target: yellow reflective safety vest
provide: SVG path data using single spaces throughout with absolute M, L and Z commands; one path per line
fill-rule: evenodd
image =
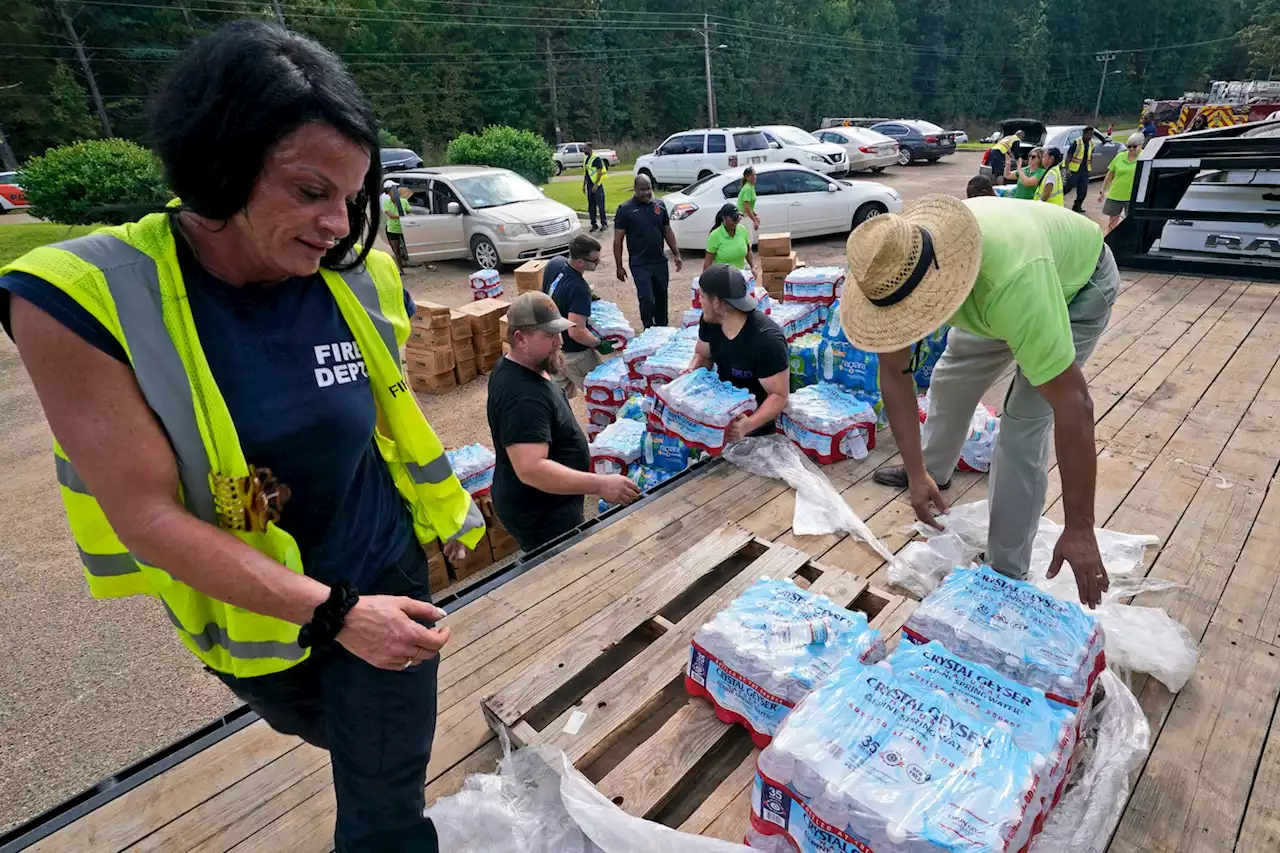
M 998 141 L 994 147 L 1008 157 L 1012 152 L 1014 146 L 1018 140 L 1017 135 L 1011 135 L 1005 137 Z
M 1067 171 L 1074 172 L 1079 171 L 1082 165 L 1087 171 L 1091 171 L 1091 158 L 1094 145 L 1092 140 L 1086 143 L 1082 137 L 1073 142 L 1073 149 L 1066 166 Z
M 597 187 L 602 185 L 608 171 L 608 165 L 607 160 L 600 155 L 593 152 L 589 157 L 585 166 L 587 178 L 591 185 Z
M 304 572 L 298 547 L 291 535 L 271 521 L 252 521 L 244 499 L 251 474 L 227 407 L 205 359 L 186 294 L 168 214 L 157 213 L 123 226 L 104 228 L 88 236 L 33 250 L 0 271 L 22 271 L 51 282 L 94 316 L 126 350 L 143 396 L 162 424 L 178 461 L 181 500 L 193 515 L 229 533 L 295 572 Z M 363 356 L 377 408 L 390 433 L 375 432 L 376 444 L 410 512 L 417 541 L 454 540 L 473 548 L 484 534 L 483 517 L 454 474 L 443 448 L 418 406 L 403 377 L 399 350 L 409 336 L 409 323 L 399 277 L 392 258 L 374 250 L 362 266 L 343 273 L 320 271 Z M 91 595 L 102 599 L 144 594 L 160 599 L 182 642 L 209 668 L 238 677 L 250 677 L 282 671 L 303 661 L 309 652 L 298 645 L 299 626 L 215 600 L 129 553 L 67 456 L 54 441 L 55 468 L 68 519 Z
M 1063 178 L 1060 165 L 1054 165 L 1046 174 L 1042 180 L 1042 184 L 1051 177 L 1053 181 L 1051 194 L 1048 199 L 1041 199 L 1044 201 L 1065 207 L 1065 195 L 1063 185 Z M 1038 194 L 1036 198 L 1041 198 Z

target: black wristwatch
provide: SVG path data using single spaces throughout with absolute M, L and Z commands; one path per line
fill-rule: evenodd
M 300 628 L 298 642 L 301 648 L 322 648 L 332 645 L 343 626 L 347 615 L 359 599 L 358 589 L 350 583 L 344 581 L 332 586 L 329 597 L 314 610 L 311 620 Z

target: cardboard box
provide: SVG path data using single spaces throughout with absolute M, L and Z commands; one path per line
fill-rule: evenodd
M 519 544 L 510 533 L 500 526 L 488 528 L 488 539 L 492 552 L 494 563 L 520 551 Z
M 436 553 L 428 557 L 428 585 L 430 594 L 436 594 L 449 586 L 451 582 L 447 564 L 443 553 Z
M 546 260 L 529 260 L 515 270 L 515 275 L 518 293 L 522 293 L 541 290 L 544 270 L 547 264 Z
M 505 300 L 494 298 L 485 298 L 462 306 L 457 310 L 469 317 L 473 336 L 477 336 L 486 332 L 497 332 L 501 318 L 506 314 L 510 304 Z
M 491 355 L 483 355 L 477 354 L 475 362 L 477 369 L 480 373 L 488 374 L 502 357 L 503 353 L 500 351 Z
M 500 353 L 504 340 L 495 334 L 476 337 L 472 339 L 472 347 L 477 357 L 484 355 L 491 355 L 495 353 Z
M 450 309 L 446 306 L 427 301 L 417 303 L 417 309 L 410 323 L 420 328 L 443 329 L 447 331 L 450 326 Z
M 776 256 L 762 255 L 760 259 L 761 265 L 762 273 L 777 272 L 781 272 L 785 273 L 794 270 L 796 263 L 796 253 L 791 251 L 788 255 Z
M 452 349 L 452 340 L 449 335 L 448 329 L 430 328 L 415 326 L 411 326 L 409 335 L 406 345 L 406 349 L 415 349 L 420 351 L 446 349 Z
M 789 232 L 760 234 L 758 238 L 758 255 L 763 256 L 786 256 L 792 253 L 791 236 Z
M 408 373 L 415 374 L 437 375 L 453 371 L 456 361 L 453 346 L 446 350 L 422 350 L 406 347 L 406 365 Z
M 457 341 L 470 339 L 472 335 L 469 316 L 461 311 L 455 310 L 450 311 L 450 336 L 452 340 Z
M 509 334 L 509 326 L 507 318 L 504 315 L 499 322 L 499 336 L 502 341 L 507 341 Z
M 477 363 L 473 357 L 457 361 L 454 368 L 455 378 L 458 385 L 464 385 L 476 378 L 478 372 Z
M 492 550 L 487 538 L 481 538 L 474 550 L 468 550 L 467 556 L 461 560 L 456 561 L 445 558 L 452 569 L 453 579 L 462 580 L 490 566 L 493 562 Z
M 412 390 L 418 393 L 437 394 L 445 393 L 456 388 L 457 383 L 454 371 L 451 369 L 447 372 L 434 375 L 409 372 L 408 381 Z
M 472 341 L 469 337 L 468 339 L 453 342 L 452 348 L 456 362 L 474 359 L 475 353 Z

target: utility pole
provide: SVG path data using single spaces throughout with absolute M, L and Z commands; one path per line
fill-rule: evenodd
M 558 145 L 563 141 L 558 106 L 557 89 L 555 75 L 555 69 L 551 49 L 550 32 L 545 35 L 547 72 L 550 89 L 550 94 L 555 140 Z
M 66 10 L 63 0 L 55 0 L 55 5 L 63 22 L 87 83 L 91 97 L 95 105 L 103 132 L 106 137 L 114 136 L 109 118 L 91 66 L 75 28 L 71 17 Z
M 287 26 L 284 16 L 281 0 L 273 0 L 274 9 L 277 22 L 282 26 Z
M 708 121 L 708 127 L 716 127 L 717 123 L 711 66 L 711 50 L 709 42 L 709 16 L 704 13 L 704 24 L 701 33 L 704 44 L 704 59 L 707 95 Z
M 1096 55 L 1095 60 L 1103 63 L 1093 120 L 1095 125 L 1098 122 L 1103 91 L 1109 63 L 1117 58 L 1116 52 L 1106 51 Z

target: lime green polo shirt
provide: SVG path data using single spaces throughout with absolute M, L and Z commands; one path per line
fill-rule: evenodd
M 741 188 L 737 196 L 736 203 L 739 210 L 745 214 L 746 212 L 745 204 L 750 204 L 752 213 L 756 212 L 755 208 L 757 196 L 756 190 L 754 185 L 744 180 Z
M 723 263 L 741 270 L 746 268 L 746 259 L 749 245 L 747 229 L 740 221 L 733 236 L 728 234 L 723 225 L 719 226 L 709 234 L 706 245 L 706 251 L 714 255 L 715 263 Z
M 1122 150 L 1113 159 L 1108 168 L 1114 175 L 1106 196 L 1109 199 L 1126 203 L 1130 201 L 1136 172 L 1137 159 L 1130 161 L 1127 150 Z

